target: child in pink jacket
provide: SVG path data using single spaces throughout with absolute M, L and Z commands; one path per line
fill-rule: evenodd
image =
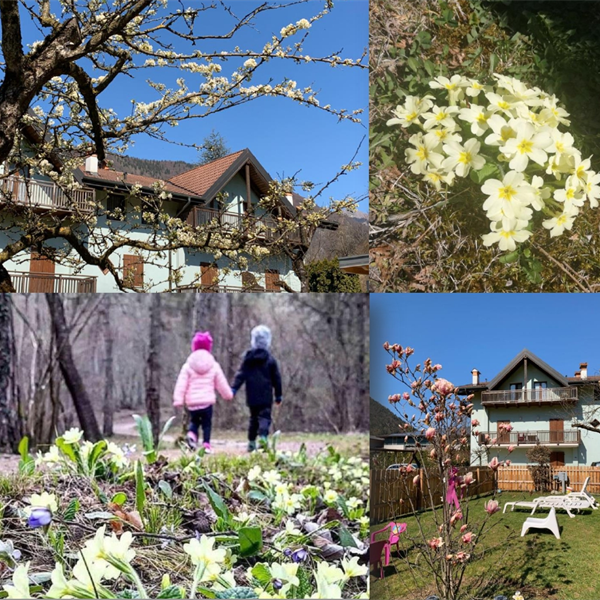
M 213 407 L 216 401 L 215 389 L 225 400 L 232 400 L 233 394 L 220 366 L 211 353 L 213 339 L 209 332 L 197 332 L 192 341 L 192 352 L 183 366 L 178 377 L 174 392 L 174 407 L 185 406 L 189 412 L 190 418 L 189 429 L 186 438 L 188 445 L 193 449 L 197 448 L 199 426 L 203 428 L 203 447 L 207 453 L 211 453 L 210 438 Z

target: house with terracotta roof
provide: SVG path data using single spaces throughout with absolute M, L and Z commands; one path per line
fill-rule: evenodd
M 599 424 L 600 414 L 598 410 L 600 376 L 588 376 L 588 363 L 581 363 L 580 368 L 572 377 L 563 375 L 529 350 L 524 349 L 488 381 L 480 381 L 480 372 L 475 368 L 471 371 L 472 378 L 471 383 L 458 386 L 458 395 L 473 395 L 472 430 L 478 434 L 471 437 L 471 459 L 473 464 L 486 465 L 492 457 L 498 455 L 500 459 L 509 458 L 513 464 L 527 464 L 526 450 L 539 444 L 550 449 L 552 466 L 566 466 L 589 465 L 600 460 L 600 434 L 572 425 L 588 423 L 594 427 Z M 486 437 L 497 440 L 499 446 L 493 446 L 492 454 L 488 455 L 479 443 Z M 508 456 L 507 451 L 510 446 L 515 448 Z
M 110 215 L 110 227 L 124 230 L 130 238 L 142 239 L 151 232 L 144 232 L 144 192 L 151 196 L 159 183 L 167 195 L 160 209 L 171 216 L 185 220 L 193 227 L 215 221 L 225 228 L 248 227 L 248 219 L 251 214 L 251 226 L 260 229 L 268 242 L 269 228 L 276 218 L 293 219 L 296 214 L 296 205 L 303 199 L 295 194 L 280 198 L 279 206 L 269 214 L 258 206 L 260 199 L 270 191 L 271 178 L 250 150 L 244 149 L 180 174 L 165 182 L 159 182 L 152 178 L 113 170 L 100 164 L 95 156 L 87 157 L 84 166 L 74 173 L 82 188 L 73 193 L 78 209 L 84 211 L 98 211 L 97 237 L 102 238 L 102 229 L 108 227 L 106 212 Z M 125 246 L 114 253 L 113 261 L 124 277 L 137 288 L 153 291 L 164 291 L 169 280 L 169 291 L 216 292 L 279 292 L 284 289 L 300 291 L 300 283 L 292 268 L 291 260 L 285 255 L 267 255 L 259 261 L 249 257 L 247 270 L 242 272 L 231 267 L 227 258 L 217 258 L 208 253 L 182 249 L 166 252 L 159 259 L 154 252 L 151 260 L 145 260 L 142 253 Z M 32 252 L 5 265 L 18 292 L 118 292 L 113 276 L 92 265 L 79 266 L 76 273 L 63 261 L 56 261 Z M 64 206 L 67 213 L 69 204 L 63 192 L 42 175 L 28 180 L 21 176 L 14 175 L 3 180 L 1 192 L 10 192 L 12 199 L 58 215 Z M 307 249 L 311 239 L 298 227 L 287 234 L 286 241 L 301 250 Z M 10 231 L 0 233 L 0 244 L 12 242 Z M 170 283 L 169 270 L 178 272 L 178 284 Z M 335 223 L 323 222 L 318 227 L 336 229 Z M 142 198 L 131 195 L 133 186 L 142 191 Z

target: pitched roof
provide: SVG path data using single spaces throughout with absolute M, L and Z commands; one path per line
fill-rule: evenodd
M 154 185 L 158 181 L 156 178 L 108 169 L 99 168 L 97 173 L 85 171 L 84 168 L 79 168 L 77 173 L 84 183 L 99 185 L 103 183 L 113 186 L 130 187 L 134 185 L 139 185 L 148 190 L 152 190 Z M 170 181 L 165 181 L 165 190 L 178 196 L 191 197 L 197 199 L 201 199 L 192 191 Z
M 498 385 L 518 364 L 526 358 L 538 366 L 541 370 L 545 372 L 565 387 L 569 386 L 566 378 L 540 358 L 532 352 L 527 349 L 524 349 L 509 363 L 500 371 L 497 376 L 488 383 L 488 388 L 492 389 Z
M 204 197 L 220 178 L 222 178 L 241 155 L 245 153 L 247 149 L 241 150 L 192 169 L 171 178 L 170 182 L 183 187 L 195 193 L 197 196 Z

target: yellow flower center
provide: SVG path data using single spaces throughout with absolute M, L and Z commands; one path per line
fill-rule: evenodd
M 585 169 L 582 164 L 576 170 L 576 174 L 578 178 L 581 178 L 584 173 Z
M 510 186 L 504 186 L 506 187 L 501 187 L 498 192 L 501 199 L 508 200 L 510 201 L 516 193 L 516 190 Z
M 416 156 L 420 159 L 423 160 L 427 159 L 428 155 L 428 151 L 427 150 L 424 146 L 420 146 L 416 152 Z
M 557 151 L 559 152 L 563 152 L 564 150 L 564 145 L 562 142 L 558 142 L 558 140 L 555 145 Z
M 412 121 L 416 119 L 418 115 L 416 112 L 413 112 L 406 115 L 406 120 L 408 121 Z
M 447 90 L 452 90 L 456 88 L 456 84 L 454 83 L 449 83 L 444 85 Z
M 505 126 L 506 127 L 502 127 L 500 135 L 502 141 L 506 142 L 507 140 L 512 138 L 516 135 L 512 128 Z
M 499 101 L 498 103 L 498 107 L 505 110 L 510 108 L 510 104 L 504 101 Z
M 430 180 L 435 182 L 440 181 L 441 177 L 438 174 L 431 172 L 427 174 L 427 176 Z
M 557 218 L 557 220 L 556 224 L 559 225 L 563 225 L 566 223 L 567 219 L 567 218 L 565 215 L 561 215 L 561 216 Z
M 468 152 L 461 152 L 459 155 L 459 162 L 464 164 L 468 164 L 470 163 L 472 159 L 472 155 Z
M 517 149 L 519 150 L 521 154 L 525 154 L 530 152 L 533 148 L 533 142 L 529 140 L 523 140 L 517 145 Z
M 574 193 L 575 193 L 573 188 L 569 188 L 566 192 L 566 197 L 567 199 L 571 199 L 574 197 Z
M 511 231 L 504 231 L 500 232 L 501 237 L 505 238 L 506 239 L 511 238 L 514 234 L 515 233 L 512 229 Z
M 478 123 L 483 123 L 487 122 L 487 119 L 484 113 L 479 113 L 481 114 L 478 114 L 476 119 Z
M 437 121 L 441 121 L 446 118 L 447 114 L 446 113 L 442 111 L 443 112 L 438 113 L 435 118 Z

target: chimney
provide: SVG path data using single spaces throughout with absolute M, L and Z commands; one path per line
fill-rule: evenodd
M 479 383 L 479 378 L 480 372 L 475 368 L 471 371 L 472 375 L 472 381 L 473 385 L 478 385 Z
M 587 379 L 587 371 L 588 363 L 581 363 L 580 366 L 580 375 L 581 379 Z
M 89 173 L 97 174 L 98 172 L 98 160 L 97 155 L 93 154 L 86 158 L 85 165 L 85 171 Z
M 576 379 L 577 378 L 580 378 L 581 374 L 581 372 L 580 371 L 576 371 L 574 375 Z

